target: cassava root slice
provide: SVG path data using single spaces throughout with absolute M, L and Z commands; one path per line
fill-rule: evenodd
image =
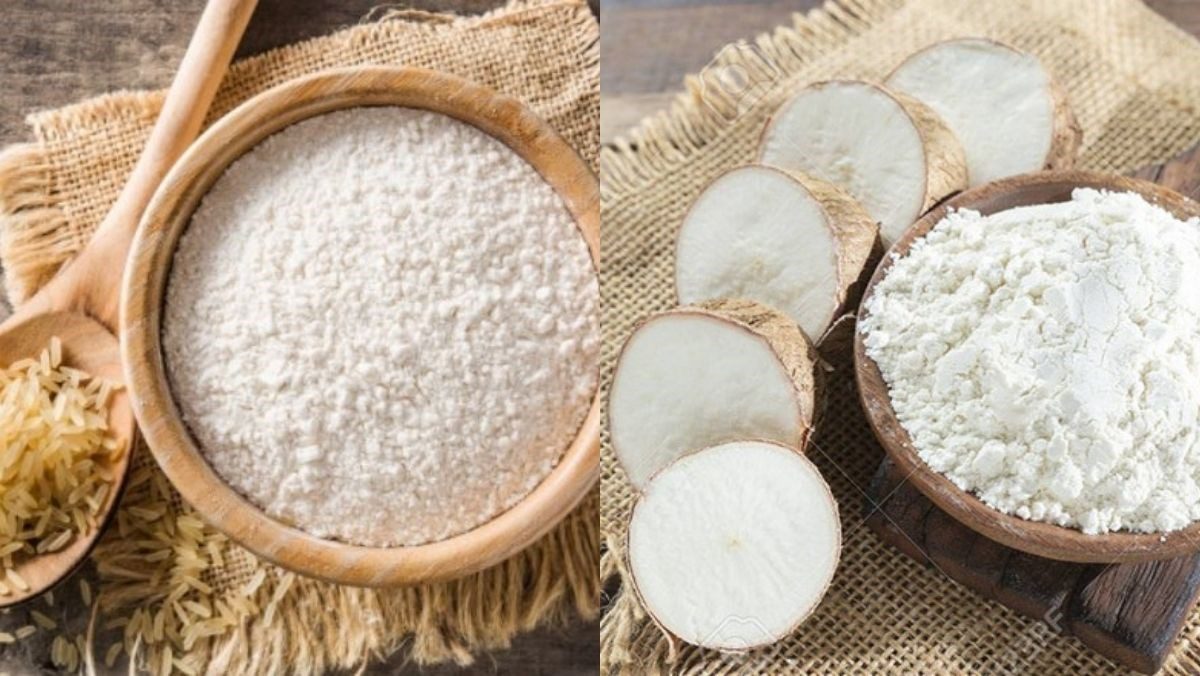
M 793 632 L 819 604 L 832 579 L 840 557 L 841 537 L 837 506 L 829 488 L 814 465 L 795 449 L 760 441 L 734 441 L 684 456 L 654 476 L 640 495 L 631 515 L 627 547 L 632 585 L 650 616 L 666 633 L 685 642 L 717 650 L 738 652 L 777 641 Z
M 658 313 L 644 320 L 625 343 L 616 365 L 608 402 L 609 430 L 614 451 L 634 488 L 641 488 L 653 473 L 690 451 L 733 440 L 748 438 L 773 440 L 803 449 L 813 428 L 818 372 L 817 355 L 810 341 L 790 318 L 771 308 L 746 300 L 722 300 Z
M 883 242 L 889 246 L 927 209 L 951 193 L 967 187 L 967 169 L 962 146 L 946 124 L 930 108 L 912 98 L 865 81 L 839 80 L 816 83 L 802 90 L 778 110 L 766 126 L 759 148 L 760 163 L 810 174 L 847 190 L 880 225 Z
M 1035 56 L 990 39 L 970 38 L 936 43 L 909 56 L 888 77 L 886 83 L 892 89 L 920 100 L 940 115 L 962 143 L 967 162 L 970 184 L 974 186 L 1011 175 L 1046 169 L 1063 169 L 1072 167 L 1081 139 L 1081 129 L 1068 104 L 1065 93 Z
M 678 301 L 685 304 L 720 298 L 748 298 L 773 307 L 789 315 L 814 342 L 820 337 L 833 320 L 846 310 L 852 287 L 861 279 L 879 232 L 876 223 L 852 197 L 834 185 L 812 177 L 768 166 L 754 165 L 734 169 L 717 178 L 700 194 L 682 223 L 677 240 L 675 266 Z

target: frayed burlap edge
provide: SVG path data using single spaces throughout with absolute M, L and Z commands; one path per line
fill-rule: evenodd
M 34 144 L 11 145 L 0 153 L 0 239 L 4 270 L 12 272 L 5 275 L 6 294 L 12 304 L 18 304 L 47 282 L 70 255 L 84 244 L 68 225 L 66 217 L 52 194 L 50 168 L 40 147 Z M 46 259 L 51 259 L 55 262 L 47 266 Z
M 103 663 L 107 648 L 122 644 L 131 664 L 157 672 L 176 670 L 206 674 L 323 673 L 332 669 L 352 669 L 404 649 L 415 664 L 472 663 L 479 652 L 507 648 L 515 634 L 543 626 L 560 626 L 579 619 L 594 620 L 600 611 L 599 488 L 538 543 L 489 570 L 451 582 L 388 590 L 342 587 L 308 579 L 258 561 L 205 523 L 173 492 L 142 446 L 134 462 L 140 481 L 132 481 L 117 514 L 118 527 L 104 536 L 92 559 L 102 583 L 87 634 L 87 662 Z M 8 296 L 15 305 L 30 296 L 88 241 L 91 228 L 69 227 L 81 221 L 62 209 L 44 146 L 29 142 L 0 150 L 0 253 Z M 584 68 L 599 68 L 598 25 L 583 1 L 517 0 L 476 18 L 392 9 L 367 18 L 369 33 L 356 39 L 369 40 L 387 32 L 392 22 L 399 21 L 430 31 L 535 21 L 552 11 L 582 38 L 578 46 Z M 27 120 L 44 142 L 52 142 L 66 126 L 102 126 L 114 116 L 151 123 L 161 106 L 162 93 L 119 91 L 61 109 L 31 114 Z M 347 30 L 283 47 L 236 63 L 230 72 L 270 87 L 273 61 L 336 42 Z M 222 593 L 210 584 L 209 567 L 227 565 L 233 557 L 251 580 L 241 588 Z M 184 615 L 207 630 L 194 634 L 183 653 L 171 649 L 178 636 L 173 614 Z M 210 120 L 230 110 L 237 102 L 219 91 Z M 593 168 L 598 164 L 594 147 L 578 149 Z M 161 538 L 160 526 L 172 534 Z
M 368 661 L 406 649 L 408 660 L 421 665 L 441 663 L 471 664 L 478 652 L 507 648 L 515 634 L 542 626 L 563 626 L 580 618 L 592 621 L 599 613 L 600 583 L 596 572 L 600 554 L 597 490 L 537 544 L 485 571 L 455 581 L 394 589 L 348 588 L 305 578 L 257 560 L 200 519 L 194 511 L 180 500 L 139 440 L 128 486 L 111 532 L 105 534 L 91 558 L 101 579 L 96 637 L 87 641 L 88 650 L 103 658 L 118 644 L 131 662 L 157 672 L 181 671 L 216 675 L 276 673 L 313 674 L 362 666 Z M 218 590 L 209 572 L 215 567 L 246 570 L 248 579 L 240 589 Z

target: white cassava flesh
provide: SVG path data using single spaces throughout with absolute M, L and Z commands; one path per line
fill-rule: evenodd
M 688 452 L 736 439 L 755 438 L 776 441 L 803 449 L 812 429 L 817 374 L 815 350 L 798 326 L 783 313 L 747 300 L 725 300 L 653 314 L 636 329 L 624 346 L 615 369 L 608 402 L 609 428 L 613 449 L 633 486 L 640 489 L 652 474 Z
M 814 611 L 828 588 L 840 558 L 841 536 L 837 507 L 830 490 L 815 466 L 795 449 L 759 441 L 735 441 L 687 455 L 654 476 L 640 496 L 632 512 L 627 547 L 632 583 L 649 614 L 663 630 L 683 641 L 708 648 L 735 652 L 772 643 L 788 635 Z
M 1072 167 L 1081 137 L 1080 128 L 1068 105 L 1064 93 L 1036 57 L 993 40 L 972 38 L 939 42 L 911 55 L 895 69 L 885 82 L 890 88 L 918 99 L 934 110 L 959 138 L 966 156 L 970 185 L 975 186 L 1008 176 L 1045 169 L 1062 169 Z
M 872 218 L 879 222 L 885 245 L 895 241 L 927 208 L 951 193 L 967 187 L 967 170 L 961 144 L 935 112 L 916 100 L 872 83 L 850 80 L 821 82 L 807 87 L 782 106 L 767 125 L 760 144 L 759 159 L 765 164 L 806 173 L 841 187 L 861 203 Z
M 731 170 L 716 179 L 699 196 L 684 219 L 678 236 L 675 263 L 677 297 L 684 304 L 719 298 L 746 298 L 769 305 L 789 315 L 815 342 L 835 318 L 843 313 L 877 240 L 878 227 L 860 205 L 844 191 L 825 181 L 771 167 L 752 165 Z

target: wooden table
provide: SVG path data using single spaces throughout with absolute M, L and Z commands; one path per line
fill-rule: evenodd
M 2 11 L 4 30 L 0 32 L 0 146 L 29 139 L 22 119 L 29 111 L 56 107 L 112 90 L 165 87 L 170 82 L 203 5 L 203 0 L 116 0 L 88 3 L 73 0 L 6 0 Z M 453 667 L 421 668 L 404 664 L 400 657 L 368 668 L 367 674 L 502 674 L 579 676 L 598 673 L 599 631 L 597 623 L 577 622 L 568 627 L 539 630 L 516 638 L 510 650 L 480 655 L 475 667 L 463 670 Z M 241 57 L 357 23 L 376 6 L 388 4 L 375 0 L 261 0 L 238 52 Z M 16 674 L 52 673 L 44 659 L 49 654 L 47 645 L 33 642 L 24 647 L 0 650 L 0 672 Z M 406 0 L 405 6 L 424 10 L 480 13 L 503 4 L 503 0 Z M 82 607 L 56 610 L 86 618 Z M 0 307 L 0 316 L 7 316 L 7 307 Z

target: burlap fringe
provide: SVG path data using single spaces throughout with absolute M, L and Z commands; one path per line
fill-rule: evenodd
M 637 191 L 654 180 L 659 173 L 685 162 L 692 155 L 703 150 L 708 139 L 717 138 L 734 120 L 735 116 L 724 114 L 737 102 L 726 98 L 719 88 L 706 87 L 698 75 L 689 75 L 685 80 L 685 91 L 679 95 L 669 108 L 646 119 L 637 127 L 605 148 L 601 158 L 601 173 L 605 190 L 625 193 Z M 805 14 L 795 14 L 792 27 L 782 27 L 756 38 L 751 49 L 724 49 L 712 64 L 716 67 L 736 65 L 753 75 L 767 73 L 766 69 L 791 73 L 799 70 L 815 56 L 829 52 L 902 6 L 904 0 L 827 0 L 824 5 Z
M 514 634 L 540 626 L 564 624 L 579 616 L 591 620 L 599 614 L 600 584 L 596 572 L 600 543 L 599 525 L 595 517 L 598 491 L 538 544 L 484 572 L 448 583 L 387 590 L 341 587 L 305 578 L 258 561 L 202 521 L 178 496 L 145 455 L 137 461 L 113 531 L 106 534 L 92 558 L 103 582 L 97 604 L 102 610 L 100 625 L 108 632 L 88 641 L 91 651 L 104 656 L 112 643 L 122 642 L 133 664 L 154 671 L 167 671 L 168 661 L 181 671 L 218 675 L 275 673 L 320 674 L 333 669 L 350 669 L 405 648 L 411 661 L 422 665 L 452 661 L 460 665 L 471 664 L 477 651 L 507 648 Z M 255 571 L 245 587 L 222 592 L 213 589 L 205 579 L 210 566 L 245 566 Z
M 5 225 L 0 230 L 0 251 L 19 252 L 6 257 L 5 264 L 13 273 L 5 276 L 7 296 L 14 305 L 26 299 L 52 277 L 63 262 L 82 246 L 73 232 L 52 193 L 50 168 L 40 147 L 34 144 L 13 145 L 0 153 L 0 217 Z

